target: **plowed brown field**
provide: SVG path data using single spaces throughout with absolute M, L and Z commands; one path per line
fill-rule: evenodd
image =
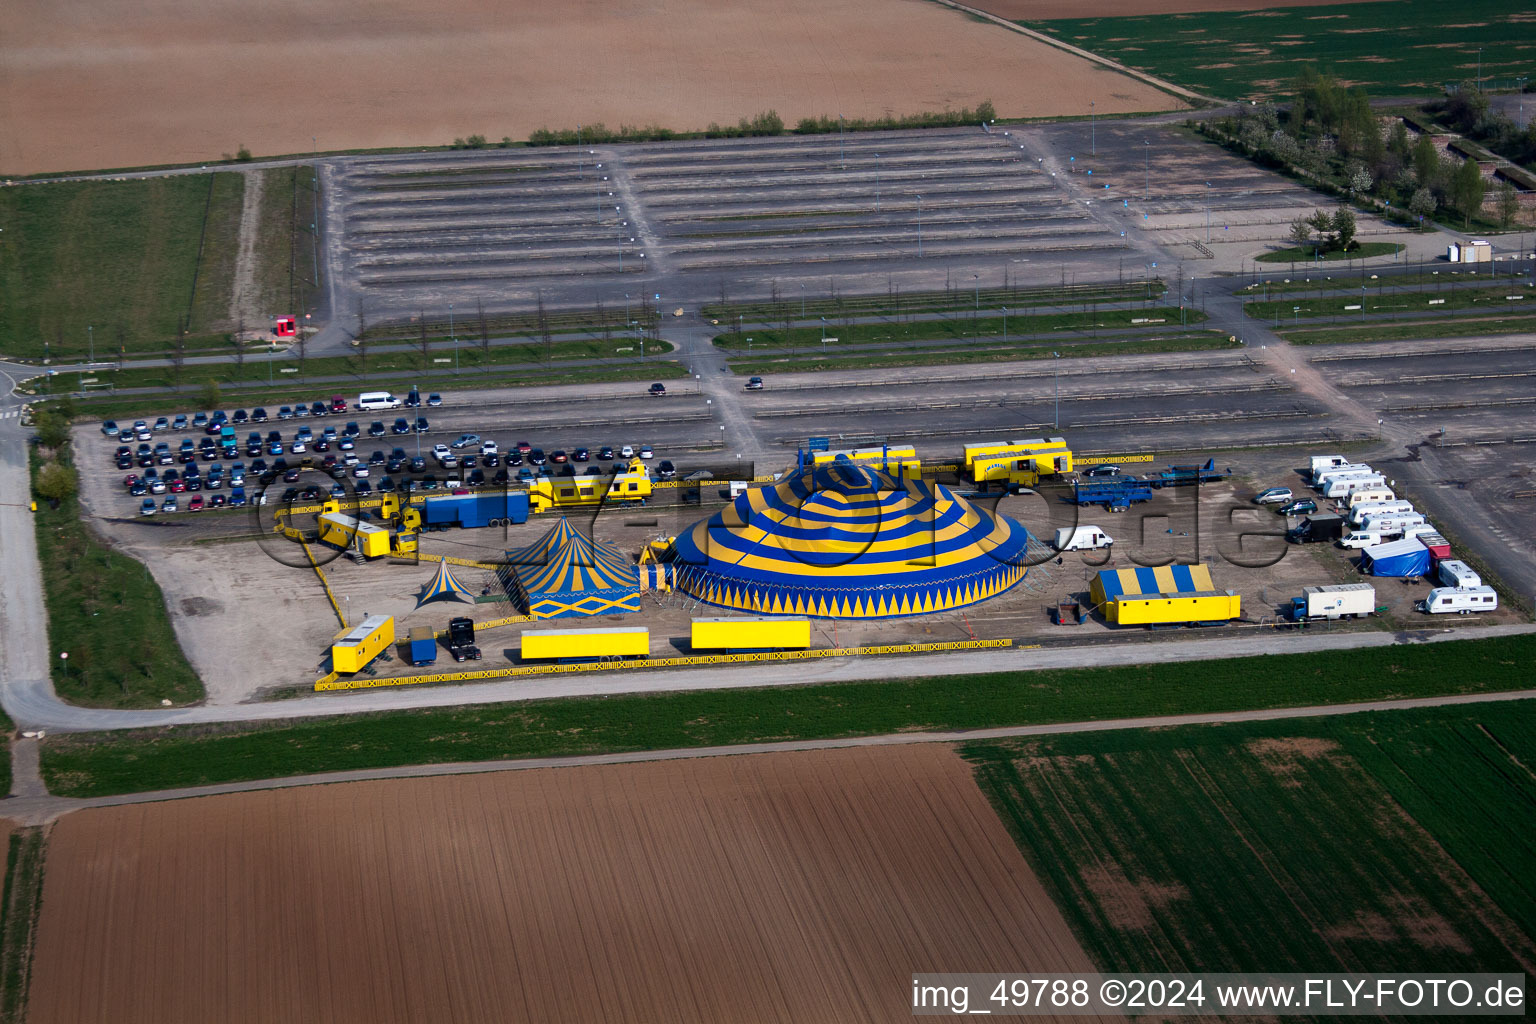
M 906 1018 L 911 971 L 1089 971 L 1093 969 L 962 762 L 948 747 L 916 745 L 313 787 L 79 812 L 62 819 L 52 832 L 30 1002 L 31 1024 L 219 1022 L 628 1021 L 886 1021 Z
M 675 0 L 664 5 L 643 0 L 437 0 L 320 0 L 274 5 L 231 0 L 21 1 L 0 5 L 0 170 L 27 173 L 217 159 L 245 144 L 257 155 L 368 147 L 440 145 L 474 133 L 522 140 L 539 127 L 568 128 L 596 122 L 698 129 L 775 109 L 789 123 L 806 116 L 876 117 L 971 107 L 990 97 L 1001 115 L 1086 114 L 1092 98 L 1099 114 L 1178 107 L 1178 102 L 1150 87 L 1024 37 L 921 0 Z

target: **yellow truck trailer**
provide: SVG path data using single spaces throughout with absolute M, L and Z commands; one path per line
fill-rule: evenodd
M 524 660 L 537 659 L 588 660 L 617 657 L 643 657 L 649 654 L 649 630 L 643 626 L 562 630 L 529 630 L 521 633 L 521 655 Z
M 653 487 L 649 469 L 643 461 L 634 458 L 624 471 L 610 475 L 560 476 L 540 476 L 521 482 L 528 490 L 530 511 L 538 513 L 554 508 L 600 504 L 629 503 L 642 503 L 652 495 Z
M 333 670 L 339 673 L 357 673 L 396 641 L 393 616 L 370 615 L 360 624 L 335 641 L 331 649 Z
M 1123 595 L 1105 604 L 1105 613 L 1108 621 L 1122 625 L 1174 625 L 1204 623 L 1219 623 L 1241 617 L 1241 596 L 1231 591 L 1200 592 L 1141 595 Z
M 1073 454 L 1062 437 L 984 443 L 964 446 L 962 467 L 975 483 L 1003 482 L 1022 486 L 1034 486 L 1041 477 L 1073 472 Z
M 921 462 L 912 446 L 885 446 L 877 447 L 822 451 L 812 453 L 813 466 L 820 466 L 836 462 L 840 456 L 856 464 L 895 473 L 899 470 L 907 476 L 918 476 L 921 472 Z
M 383 527 L 363 521 L 339 511 L 330 510 L 322 513 L 318 520 L 319 538 L 322 542 L 344 550 L 356 550 L 369 559 L 390 554 L 390 531 Z
M 806 649 L 810 648 L 810 624 L 808 619 L 760 617 L 693 618 L 691 626 L 691 647 L 699 651 L 726 650 Z

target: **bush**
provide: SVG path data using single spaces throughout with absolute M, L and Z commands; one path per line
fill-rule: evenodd
M 248 162 L 252 160 L 252 155 L 250 150 L 243 144 L 238 147 L 235 159 L 240 162 Z
M 48 462 L 38 473 L 34 487 L 36 494 L 45 499 L 55 508 L 62 502 L 73 496 L 77 489 L 77 476 L 71 469 L 57 462 Z

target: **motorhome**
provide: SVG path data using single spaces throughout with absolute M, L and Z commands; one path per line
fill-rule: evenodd
M 1420 610 L 1430 614 L 1457 613 L 1465 615 L 1477 612 L 1490 612 L 1498 609 L 1497 593 L 1487 585 L 1467 588 L 1438 587 L 1431 590 L 1429 594 L 1419 605 Z

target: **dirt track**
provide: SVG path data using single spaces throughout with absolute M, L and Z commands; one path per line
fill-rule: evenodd
M 968 0 L 972 6 L 1011 20 L 1038 20 L 1116 17 L 1214 11 L 1243 11 L 1273 8 L 1333 5 L 1350 0 L 1099 0 L 1090 9 L 1075 0 Z
M 566 1020 L 891 1020 L 906 1016 L 910 971 L 1093 970 L 959 758 L 945 746 L 925 745 L 317 787 L 82 812 L 64 818 L 52 833 L 30 1004 L 30 1021 L 294 1021 L 332 1022 Z
M 0 9 L 0 120 L 10 128 L 0 140 L 0 170 L 15 174 L 215 159 L 246 144 L 257 156 L 362 147 L 437 145 L 475 133 L 521 140 L 538 127 L 564 128 L 596 122 L 698 129 L 775 109 L 789 124 L 804 116 L 872 117 L 968 107 L 990 97 L 1002 115 L 1079 114 L 1093 97 L 1100 115 L 1177 106 L 1153 88 L 923 0 L 750 0 L 724 5 L 698 0 L 664 5 L 586 0 L 560 5 L 459 0 L 424 6 L 396 0 L 331 0 L 272 8 L 225 1 L 159 0 L 146 6 L 82 0 L 68 5 L 21 4 Z

